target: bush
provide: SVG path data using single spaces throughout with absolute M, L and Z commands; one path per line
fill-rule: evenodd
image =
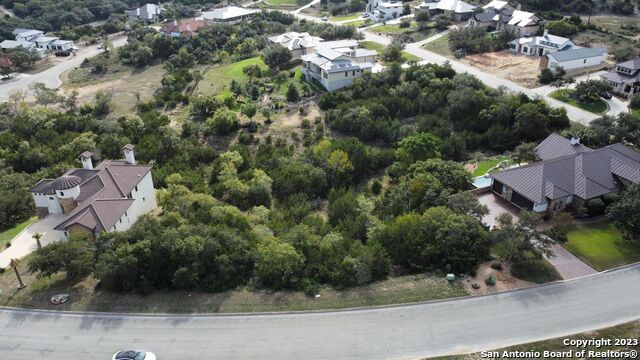
M 594 198 L 596 199 L 591 199 L 586 202 L 586 206 L 588 215 L 591 216 L 599 215 L 603 214 L 606 207 L 603 201 L 599 198 Z
M 633 96 L 630 102 L 630 104 L 629 106 L 633 109 L 640 109 L 640 93 L 638 93 Z
M 495 270 L 501 271 L 503 268 L 503 266 L 501 262 L 499 261 L 492 261 L 490 265 L 491 268 Z
M 492 274 L 488 274 L 485 279 L 485 283 L 489 286 L 495 286 L 495 285 L 497 281 L 496 277 Z
M 376 195 L 380 194 L 381 190 L 382 190 L 382 186 L 381 182 L 377 179 L 376 179 L 372 182 L 371 187 L 371 193 Z

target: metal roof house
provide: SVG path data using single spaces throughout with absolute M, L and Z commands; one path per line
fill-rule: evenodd
M 577 138 L 567 139 L 553 133 L 536 148 L 541 161 L 504 171 L 491 175 L 492 181 L 491 190 L 515 205 L 523 209 L 536 212 L 553 211 L 560 211 L 569 205 L 576 207 L 581 205 L 587 200 L 597 198 L 610 193 L 614 193 L 631 184 L 640 182 L 640 154 L 619 143 L 596 149 L 591 149 L 580 144 Z
M 338 40 L 340 41 L 325 42 L 318 45 L 316 52 L 302 56 L 303 66 L 302 72 L 304 78 L 308 81 L 315 81 L 319 83 L 329 91 L 333 91 L 352 84 L 354 79 L 362 76 L 363 73 L 371 71 L 376 60 L 377 52 L 373 50 L 361 49 L 357 48 L 358 44 L 357 40 Z
M 53 229 L 63 231 L 66 237 L 74 233 L 85 233 L 92 237 L 98 236 L 101 232 L 122 231 L 126 230 L 142 215 L 154 210 L 157 206 L 150 165 L 138 165 L 135 160 L 133 145 L 128 144 L 123 149 L 125 160 L 103 160 L 94 169 L 92 161 L 93 153 L 83 152 L 79 157 L 84 167 L 71 169 L 56 179 L 42 179 L 29 189 L 33 196 L 37 214 L 41 217 L 51 214 L 64 214 L 64 219 Z
M 253 17 L 262 10 L 257 9 L 249 9 L 233 6 L 225 7 L 203 12 L 201 17 L 205 20 L 212 22 L 219 23 L 228 23 L 233 24 Z
M 541 62 L 541 66 L 545 66 L 553 70 L 560 68 L 560 67 L 567 71 L 597 67 L 603 65 L 607 57 L 607 49 L 603 48 L 582 48 L 577 47 L 569 49 L 550 53 L 546 55 L 546 65 L 545 61 Z
M 443 14 L 450 17 L 456 21 L 468 20 L 474 13 L 476 7 L 475 6 L 461 0 L 442 0 L 438 1 L 424 0 L 422 3 L 415 7 L 416 11 L 426 11 L 431 15 Z
M 133 9 L 127 11 L 128 19 L 130 21 L 141 21 L 147 23 L 154 23 L 158 22 L 162 19 L 165 9 L 159 4 L 147 3 L 137 8 Z
M 301 56 L 306 54 L 313 53 L 318 45 L 324 40 L 320 37 L 312 36 L 307 32 L 300 33 L 298 32 L 289 32 L 274 36 L 268 38 L 270 42 L 281 45 L 286 48 L 291 52 L 292 58 L 294 60 L 300 59 Z
M 640 56 L 634 59 L 623 62 L 617 64 L 614 70 L 600 75 L 602 79 L 610 83 L 613 87 L 614 92 L 627 97 L 630 98 L 635 94 L 640 93 Z

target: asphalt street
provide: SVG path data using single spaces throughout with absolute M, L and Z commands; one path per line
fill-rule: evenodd
M 640 264 L 621 269 L 548 285 L 491 295 L 412 305 L 329 312 L 246 315 L 134 315 L 79 313 L 0 309 L 0 359 L 24 360 L 39 359 L 106 359 L 119 349 L 136 348 L 155 352 L 159 359 L 414 359 L 439 355 L 480 351 L 583 332 L 640 319 Z

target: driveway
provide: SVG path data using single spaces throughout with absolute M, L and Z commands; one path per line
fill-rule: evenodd
M 148 315 L 27 310 L 0 308 L 0 359 L 105 359 L 122 348 L 138 348 L 155 352 L 159 359 L 273 359 L 281 360 L 414 359 L 487 350 L 559 337 L 612 326 L 640 319 L 640 264 L 577 279 L 489 295 L 397 306 L 317 312 L 245 314 L 169 314 Z
M 585 263 L 567 250 L 561 245 L 556 243 L 553 247 L 553 249 L 555 256 L 547 259 L 556 269 L 563 279 L 572 279 L 597 273 L 597 271 Z
M 0 267 L 5 268 L 9 265 L 10 259 L 15 258 L 20 259 L 37 249 L 37 244 L 32 235 L 39 233 L 43 234 L 43 238 L 40 240 L 43 247 L 51 243 L 57 241 L 64 236 L 64 232 L 52 229 L 63 220 L 64 215 L 60 214 L 51 214 L 29 226 L 15 237 L 11 241 L 11 246 L 0 253 Z
M 489 193 L 484 193 L 477 196 L 478 201 L 489 208 L 489 213 L 483 217 L 482 222 L 488 225 L 493 229 L 497 223 L 496 218 L 502 214 L 507 213 L 511 214 L 515 220 L 517 220 L 520 209 L 515 206 L 499 196 L 492 192 L 487 192 Z

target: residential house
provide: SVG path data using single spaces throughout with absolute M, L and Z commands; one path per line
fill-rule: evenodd
M 416 11 L 426 11 L 433 16 L 443 14 L 449 17 L 455 21 L 461 21 L 469 19 L 474 14 L 475 6 L 460 0 L 442 0 L 438 1 L 424 0 L 420 5 L 416 6 Z
M 247 9 L 239 7 L 233 6 L 228 6 L 221 8 L 215 9 L 211 11 L 206 11 L 202 13 L 202 18 L 205 20 L 216 23 L 228 23 L 232 24 L 237 23 L 241 21 L 253 18 L 258 13 L 262 10 L 254 9 Z
M 613 92 L 631 99 L 634 94 L 640 93 L 640 57 L 636 57 L 635 59 L 619 63 L 616 66 L 613 70 L 600 75 L 602 79 L 610 83 L 613 87 Z
M 209 25 L 206 21 L 202 20 L 179 20 L 181 21 L 174 20 L 172 23 L 166 24 L 161 27 L 160 32 L 161 33 L 169 35 L 173 37 L 189 37 L 197 34 L 199 29 Z
M 268 38 L 272 43 L 281 45 L 286 48 L 291 52 L 292 58 L 294 60 L 300 59 L 301 56 L 315 52 L 316 48 L 323 40 L 321 37 L 312 36 L 306 32 L 302 33 L 294 32 L 288 32 L 280 35 L 274 36 Z
M 352 84 L 353 80 L 362 76 L 363 73 L 370 72 L 376 60 L 377 52 L 372 50 L 361 49 L 357 48 L 357 40 L 338 40 L 340 41 L 325 42 L 320 44 L 314 53 L 301 56 L 303 63 L 302 73 L 304 78 L 308 81 L 316 81 L 329 91 L 333 91 Z
M 0 43 L 0 48 L 5 49 L 14 49 L 18 47 L 35 50 L 42 54 L 47 50 L 56 51 L 74 51 L 76 48 L 73 41 L 69 40 L 63 40 L 55 36 L 46 36 L 44 32 L 39 30 L 29 29 L 17 28 L 12 32 L 15 37 L 15 40 L 5 40 Z
M 385 1 L 369 0 L 365 10 L 373 21 L 384 21 L 396 18 L 403 15 L 404 9 L 404 4 L 400 1 Z
M 154 210 L 157 206 L 150 165 L 136 164 L 133 145 L 128 144 L 123 148 L 125 160 L 103 160 L 94 169 L 92 159 L 93 153 L 85 152 L 79 156 L 83 168 L 71 169 L 56 179 L 42 179 L 29 190 L 33 194 L 37 215 L 44 216 L 51 214 L 63 214 L 65 218 L 53 229 L 63 231 L 66 236 L 76 233 L 84 233 L 96 238 L 101 232 L 124 231 L 134 224 L 139 217 Z
M 640 183 L 640 154 L 619 143 L 595 149 L 581 145 L 578 138 L 567 139 L 557 134 L 552 134 L 536 147 L 540 161 L 510 169 L 491 175 L 492 181 L 491 189 L 495 193 L 515 205 L 523 209 L 536 212 L 552 211 L 560 211 L 569 206 L 578 207 L 588 200 L 598 198 L 604 195 L 617 192 L 633 183 Z
M 542 59 L 541 63 L 541 67 L 546 67 L 552 70 L 559 68 L 561 68 L 567 71 L 574 71 L 588 69 L 594 69 L 603 66 L 607 58 L 607 49 L 603 48 L 572 48 L 566 50 L 558 51 L 546 54 Z
M 479 26 L 485 28 L 490 31 L 494 30 L 499 31 L 512 31 L 519 36 L 532 36 L 539 32 L 544 21 L 533 13 L 515 9 L 505 1 L 495 0 L 482 7 L 484 15 L 475 14 L 469 18 L 468 22 L 469 26 Z M 490 22 L 489 15 L 492 15 Z
M 527 55 L 542 56 L 554 52 L 570 49 L 577 46 L 570 39 L 550 34 L 545 29 L 542 36 L 524 37 L 512 40 L 509 44 L 509 47 L 511 51 Z
M 148 3 L 140 7 L 133 9 L 127 11 L 128 19 L 130 21 L 140 21 L 146 23 L 156 23 L 162 20 L 165 9 L 159 4 Z

